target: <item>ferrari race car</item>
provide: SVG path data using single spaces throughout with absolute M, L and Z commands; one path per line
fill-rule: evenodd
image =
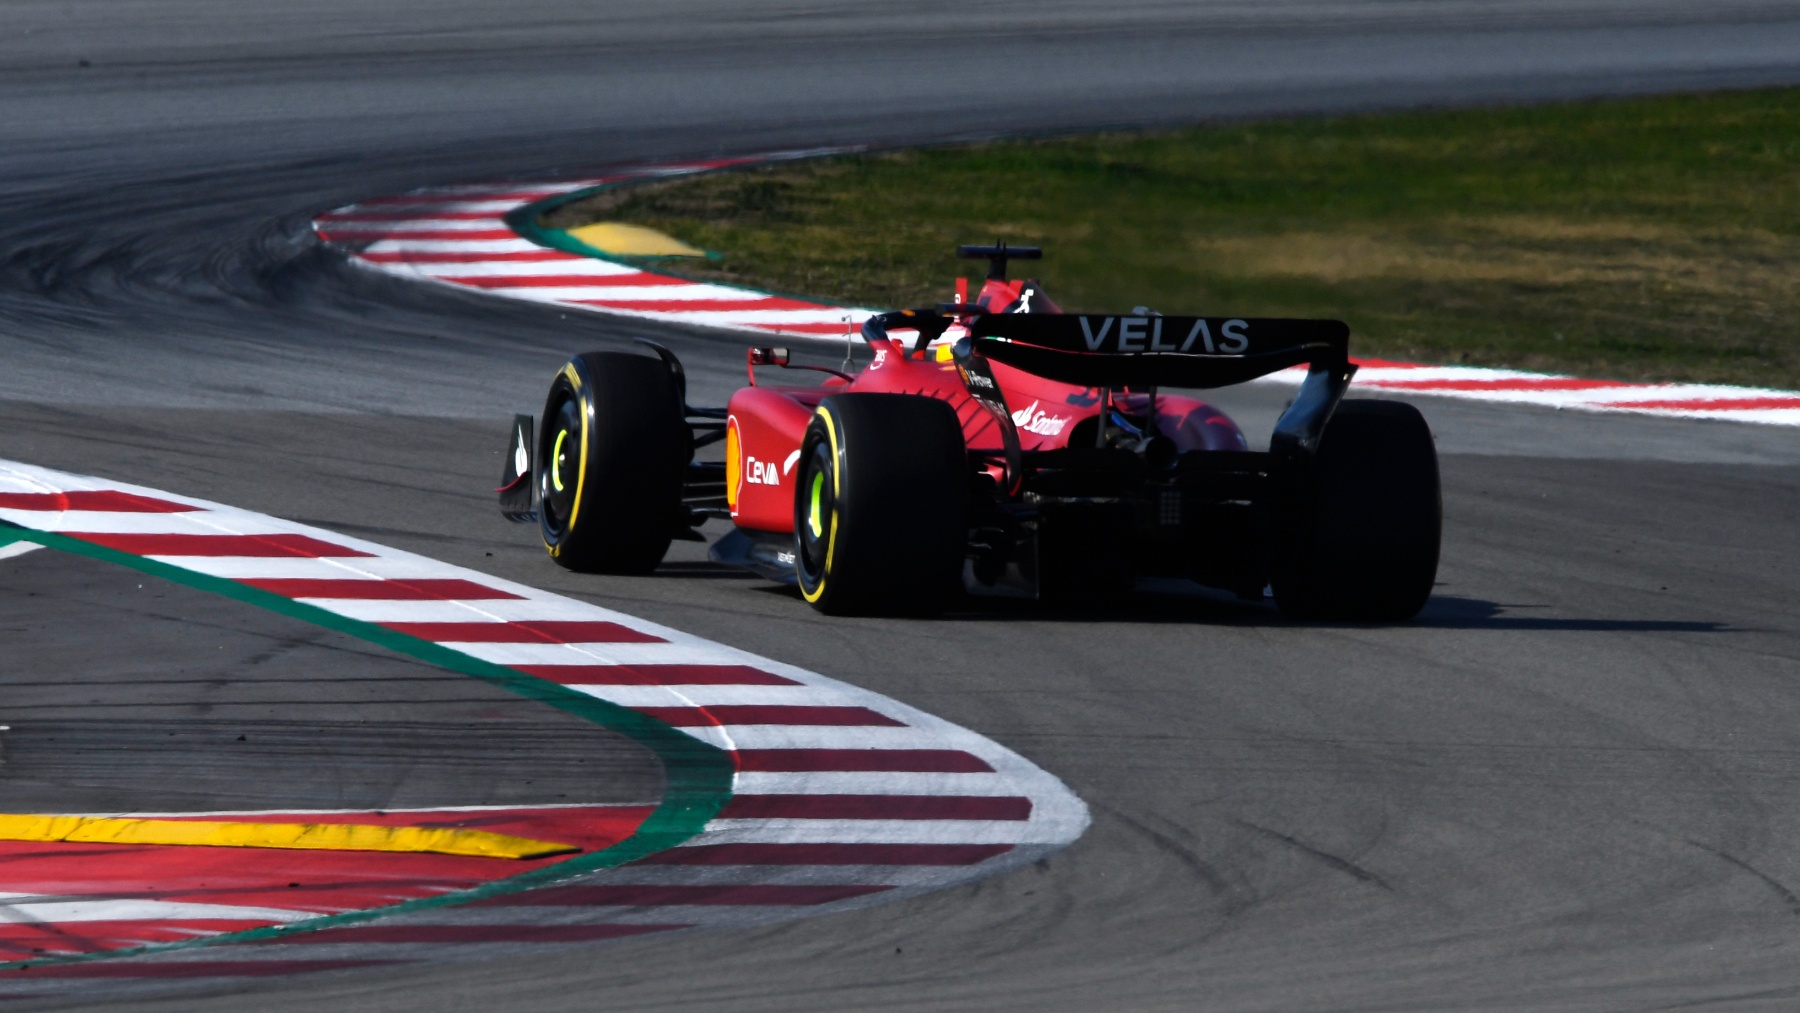
M 1417 615 L 1432 591 L 1439 556 L 1441 504 L 1434 437 L 1417 409 L 1401 402 L 1342 398 L 1353 373 L 1345 323 L 1318 320 L 1063 313 L 1032 280 L 1008 281 L 1008 261 L 1041 257 L 1035 247 L 960 247 L 992 265 L 975 300 L 960 280 L 956 303 L 874 315 L 861 330 L 873 358 L 857 372 L 796 364 L 779 347 L 749 349 L 749 382 L 721 408 L 690 407 L 681 363 L 669 350 L 578 354 L 554 377 L 539 430 L 530 416 L 517 416 L 500 493 L 502 512 L 514 520 L 537 520 L 550 557 L 578 572 L 645 573 L 656 567 L 673 539 L 704 540 L 696 529 L 710 518 L 729 518 L 734 528 L 711 547 L 710 558 L 793 584 L 813 607 L 836 614 L 914 614 L 939 610 L 965 592 L 1022 595 L 1077 608 L 1123 600 L 1139 577 L 1177 577 L 1258 600 L 1270 594 L 1284 615 L 1308 619 L 1402 621 Z M 1310 368 L 1264 451 L 1252 451 L 1232 419 L 1184 391 L 1233 385 L 1304 363 Z M 825 373 L 816 385 L 772 385 L 760 366 Z M 724 461 L 697 461 L 696 449 L 721 441 Z

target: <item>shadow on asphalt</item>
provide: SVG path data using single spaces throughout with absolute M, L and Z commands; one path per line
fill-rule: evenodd
M 756 574 L 708 561 L 665 561 L 656 568 L 654 576 L 682 579 L 704 579 L 759 580 Z
M 1085 609 L 1056 608 L 1023 598 L 966 596 L 936 615 L 888 617 L 900 621 L 1051 621 L 1063 623 L 1109 623 L 1196 624 L 1331 629 L 1417 628 L 1464 630 L 1571 632 L 1666 632 L 1721 633 L 1750 632 L 1745 628 L 1713 621 L 1603 618 L 1562 618 L 1513 614 L 1523 610 L 1548 609 L 1548 605 L 1516 605 L 1448 595 L 1434 595 L 1416 619 L 1400 623 L 1294 621 L 1283 616 L 1269 600 L 1245 600 L 1228 593 L 1180 581 L 1138 591 L 1110 607 Z M 665 564 L 657 574 L 699 578 L 740 576 L 755 580 L 754 576 L 709 563 Z M 763 582 L 751 590 L 802 603 L 796 587 Z
M 1478 599 L 1449 596 L 1433 596 L 1419 616 L 1409 624 L 1431 628 L 1599 632 L 1746 632 L 1742 628 L 1719 622 L 1666 620 L 1596 619 L 1568 619 L 1506 614 L 1518 610 L 1548 608 L 1541 605 L 1507 605 Z

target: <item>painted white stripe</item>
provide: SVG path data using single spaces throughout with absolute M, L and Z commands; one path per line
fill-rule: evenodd
M 1596 410 L 1650 414 L 1668 417 L 1715 419 L 1766 424 L 1800 425 L 1800 409 L 1687 410 L 1622 408 L 1613 408 L 1601 404 Z
M 150 556 L 149 558 L 207 575 L 235 579 L 410 579 L 443 577 L 443 565 L 421 557 L 393 556 L 318 558 L 296 557 L 200 557 Z M 497 586 L 484 578 L 484 586 Z
M 491 213 L 498 217 L 520 206 L 521 201 L 515 198 L 501 199 L 478 199 L 420 197 L 406 202 L 353 204 L 321 216 L 320 221 L 332 222 L 340 215 L 351 217 L 359 215 L 399 215 L 416 213 L 422 218 L 434 213 L 458 212 L 469 213 L 481 212 Z
M 445 646 L 481 660 L 505 665 L 634 664 L 737 664 L 741 656 L 721 646 L 668 643 L 662 644 L 628 643 L 542 644 L 443 642 Z
M 721 749 L 851 749 L 855 748 L 912 749 L 953 748 L 931 731 L 915 727 L 763 725 L 687 726 L 679 730 Z M 572 688 L 589 692 L 603 687 L 577 686 Z
M 570 276 L 614 277 L 622 275 L 644 274 L 641 270 L 620 264 L 568 255 L 566 259 L 539 261 L 514 261 L 506 260 L 448 263 L 420 263 L 408 265 L 410 269 L 419 273 L 452 280 L 475 278 Z
M 319 226 L 326 232 L 377 231 L 405 232 L 426 231 L 492 231 L 497 228 L 506 228 L 505 223 L 499 215 L 483 218 L 434 219 L 426 217 L 402 219 L 389 219 L 338 217 L 322 221 Z
M 808 685 L 775 686 L 688 685 L 677 687 L 651 686 L 582 686 L 584 691 L 621 706 L 632 707 L 751 705 L 820 706 L 866 706 L 866 696 L 848 694 Z
M 1551 385 L 1583 378 L 1496 368 L 1431 366 L 1383 367 L 1360 368 L 1353 383 L 1362 386 L 1384 386 L 1403 383 L 1410 390 L 1414 384 L 1494 383 L 1501 382 L 1543 383 L 1545 387 L 1498 391 L 1475 391 L 1482 393 L 1570 396 L 1594 402 L 1663 399 L 1733 399 L 1751 397 L 1798 397 L 1800 392 L 1775 389 L 1701 384 L 1643 383 L 1568 389 L 1558 389 Z M 1271 381 L 1297 383 L 1305 378 L 1305 369 L 1290 369 L 1262 378 Z M 1449 391 L 1460 396 L 1463 391 Z
M 438 239 L 382 239 L 368 246 L 365 252 L 379 254 L 431 253 L 474 254 L 497 254 L 541 251 L 545 248 L 522 238 L 511 239 L 454 240 Z M 354 262 L 378 269 L 386 269 L 388 265 L 373 263 L 353 257 Z
M 552 600 L 498 600 L 440 601 L 370 600 L 335 598 L 302 598 L 296 599 L 349 618 L 376 623 L 407 622 L 460 622 L 493 621 L 506 622 L 592 619 L 592 613 L 581 603 Z
M 0 546 L 0 559 L 19 557 L 42 547 L 38 543 L 25 541 L 15 541 Z
M 168 513 L 75 511 L 60 512 L 16 510 L 0 508 L 0 518 L 24 526 L 63 533 L 170 534 L 195 535 L 262 534 L 283 533 L 292 530 L 282 522 L 245 516 L 225 516 L 210 512 Z
M 817 310 L 755 310 L 733 311 L 640 312 L 632 310 L 614 310 L 656 319 L 664 319 L 692 324 L 719 326 L 723 325 L 829 323 L 839 323 L 848 318 L 853 322 L 859 323 L 874 314 L 866 310 L 840 309 L 821 309 Z
M 1584 392 L 1597 404 L 1625 401 L 1662 400 L 1733 400 L 1751 398 L 1800 398 L 1800 392 L 1786 391 L 1773 389 L 1691 384 L 1668 384 L 1664 385 L 1647 385 L 1605 389 Z
M 15 893 L 0 893 L 0 922 L 64 922 L 223 919 L 286 923 L 317 917 L 317 912 L 272 908 L 149 900 L 132 898 L 56 897 Z
M 601 286 L 526 286 L 483 289 L 489 292 L 514 298 L 548 302 L 577 302 L 597 304 L 628 304 L 636 302 L 679 302 L 701 300 L 727 300 L 743 302 L 765 301 L 774 297 L 760 293 L 703 284 L 685 285 Z M 756 310 L 745 310 L 744 312 L 768 312 Z M 677 311 L 686 314 L 691 311 Z
M 438 186 L 417 188 L 398 196 L 405 199 L 423 201 L 441 200 L 445 201 L 489 198 L 503 195 L 512 199 L 515 205 L 573 190 L 587 187 L 610 181 L 609 177 L 601 179 L 516 183 L 497 182 Z

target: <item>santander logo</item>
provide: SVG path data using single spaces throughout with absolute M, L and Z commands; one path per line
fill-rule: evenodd
M 1039 402 L 1034 400 L 1029 406 L 1012 413 L 1012 420 L 1020 430 L 1046 436 L 1058 435 L 1070 419 L 1052 415 L 1038 408 Z

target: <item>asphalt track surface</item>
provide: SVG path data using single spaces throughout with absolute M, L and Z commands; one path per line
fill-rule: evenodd
M 1096 824 L 1076 846 L 1027 871 L 915 900 L 757 931 L 611 944 L 577 956 L 276 981 L 141 1008 L 640 1009 L 1791 1009 L 1800 991 L 1800 443 L 1790 430 L 1422 401 L 1444 451 L 1447 529 L 1439 593 L 1415 626 L 1296 627 L 1262 608 L 1209 597 L 1146 595 L 1109 620 L 1059 623 L 1013 608 L 926 621 L 822 620 L 788 592 L 714 568 L 686 544 L 650 579 L 575 578 L 558 570 L 490 505 L 507 414 L 534 406 L 564 353 L 655 333 L 683 352 L 701 399 L 733 385 L 740 340 L 504 303 L 365 275 L 315 247 L 305 223 L 317 211 L 417 185 L 774 148 L 1263 114 L 1800 82 L 1800 6 L 1792 4 L 1411 3 L 844 5 L 278 4 L 192 0 L 156 3 L 10 3 L 0 34 L 0 456 L 146 484 L 294 518 L 579 596 L 872 688 L 994 737 L 1061 777 L 1092 806 Z M 2 808 L 70 798 L 189 806 L 515 803 L 527 778 L 597 801 L 642 799 L 659 776 L 631 747 L 461 680 L 168 589 L 165 601 L 94 565 L 37 553 L 0 561 Z M 461 723 L 514 718 L 482 764 L 448 747 Z M 1265 429 L 1284 392 L 1250 387 L 1221 400 Z

